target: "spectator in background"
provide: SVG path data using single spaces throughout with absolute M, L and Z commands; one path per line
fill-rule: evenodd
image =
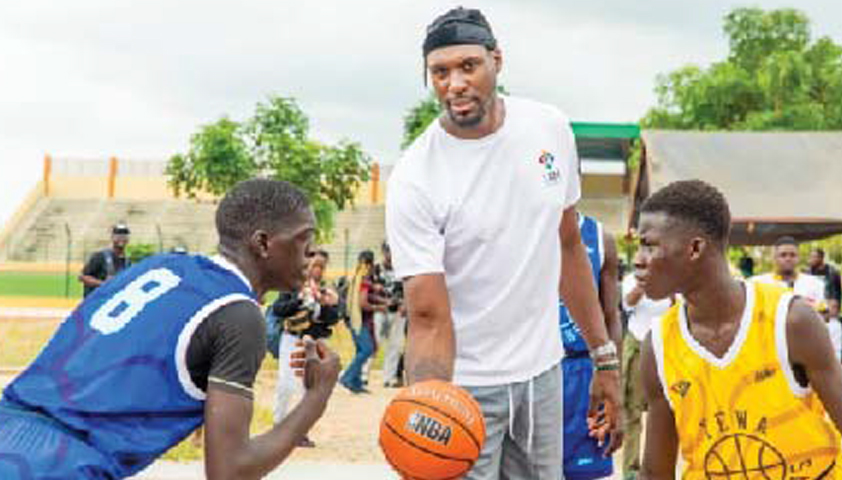
M 828 307 L 828 318 L 835 319 L 839 317 L 840 309 L 840 303 L 842 300 L 842 284 L 839 270 L 833 266 L 825 263 L 825 251 L 821 248 L 814 248 L 810 255 L 808 264 L 810 269 L 807 272 L 824 280 L 825 288 L 825 297 Z
M 637 282 L 633 272 L 624 277 L 622 284 L 622 307 L 629 321 L 624 339 L 622 359 L 623 360 L 624 420 L 625 440 L 623 450 L 623 479 L 632 480 L 637 478 L 641 467 L 640 454 L 640 441 L 642 429 L 642 414 L 646 409 L 646 405 L 643 387 L 641 383 L 640 364 L 641 344 L 648 334 L 653 323 L 669 310 L 674 302 L 674 298 L 668 297 L 661 300 L 653 300 L 645 295 L 643 289 Z
M 374 317 L 378 343 L 386 342 L 383 369 L 383 379 L 385 387 L 400 387 L 403 383 L 399 375 L 399 365 L 405 343 L 406 323 L 403 307 L 403 296 L 402 283 L 396 279 L 393 268 L 390 248 L 388 243 L 384 241 L 381 248 L 383 259 L 382 263 L 378 265 L 376 271 L 378 280 L 383 286 L 383 295 L 388 305 L 387 312 L 375 312 Z
M 279 362 L 274 415 L 274 423 L 279 425 L 286 416 L 289 404 L 294 393 L 303 393 L 303 380 L 295 377 L 290 363 L 292 354 L 296 347 L 296 342 L 306 334 L 316 339 L 328 338 L 332 333 L 332 327 L 339 319 L 338 305 L 339 301 L 337 293 L 324 282 L 323 275 L 329 260 L 329 254 L 324 250 L 317 250 L 309 260 L 307 279 L 299 291 L 282 291 L 272 306 L 269 317 L 280 323 L 279 327 L 282 331 L 277 356 Z M 315 447 L 315 443 L 306 435 L 297 442 L 298 447 Z
M 749 278 L 754 276 L 754 272 L 755 264 L 754 260 L 748 253 L 745 248 L 741 249 L 742 253 L 738 263 L 738 267 L 741 275 L 745 278 Z
M 86 263 L 81 274 L 78 278 L 84 285 L 84 296 L 86 297 L 103 283 L 131 265 L 130 261 L 126 254 L 126 247 L 129 242 L 130 230 L 126 224 L 117 224 L 112 227 L 112 244 L 110 248 L 95 252 Z
M 797 243 L 793 237 L 782 237 L 775 242 L 774 255 L 775 272 L 753 277 L 753 281 L 776 284 L 789 288 L 797 295 L 801 297 L 818 312 L 822 315 L 827 322 L 828 330 L 837 360 L 842 356 L 842 326 L 837 319 L 829 315 L 829 303 L 826 298 L 826 287 L 822 277 L 798 272 L 799 255 Z
M 797 243 L 793 237 L 785 236 L 776 240 L 774 248 L 774 272 L 752 277 L 752 281 L 779 285 L 793 290 L 793 293 L 802 297 L 819 312 L 826 312 L 825 287 L 820 277 L 798 272 L 799 255 Z
M 376 352 L 376 340 L 374 336 L 374 322 L 373 317 L 375 311 L 386 311 L 387 307 L 382 303 L 372 303 L 377 297 L 374 291 L 373 273 L 374 269 L 374 253 L 370 250 L 365 250 L 358 255 L 358 263 L 348 291 L 348 313 L 350 317 L 350 327 L 356 350 L 354 358 L 345 370 L 340 380 L 341 384 L 353 393 L 370 393 L 363 385 L 362 373 L 365 362 Z

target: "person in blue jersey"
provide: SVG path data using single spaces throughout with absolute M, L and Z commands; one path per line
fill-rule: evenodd
M 613 472 L 613 462 L 607 451 L 607 445 L 602 445 L 590 435 L 587 420 L 589 404 L 589 389 L 595 365 L 590 357 L 587 344 L 564 302 L 559 300 L 560 327 L 565 356 L 562 362 L 563 380 L 563 478 L 570 480 L 589 480 L 611 476 Z M 619 263 L 613 236 L 603 230 L 602 224 L 590 216 L 579 214 L 579 225 L 582 241 L 585 246 L 591 264 L 593 279 L 597 288 L 607 331 L 616 344 L 621 344 L 622 326 L 619 318 L 618 275 Z M 622 440 L 622 430 L 614 432 L 618 446 Z
M 262 435 L 250 439 L 249 426 L 253 411 L 253 384 L 265 351 L 266 331 L 259 304 L 266 290 L 298 290 L 304 281 L 314 233 L 314 215 L 303 193 L 289 183 L 255 178 L 235 185 L 219 204 L 216 214 L 220 253 L 213 257 L 179 254 L 157 255 L 135 265 L 93 292 L 68 317 L 33 363 L 7 386 L 0 401 L 0 478 L 6 480 L 115 479 L 133 476 L 203 424 L 205 428 L 205 469 L 208 480 L 261 478 L 281 463 L 322 415 L 338 378 L 339 357 L 322 343 L 307 337 L 291 362 L 299 375 L 303 375 L 306 389 L 301 402 L 277 425 Z

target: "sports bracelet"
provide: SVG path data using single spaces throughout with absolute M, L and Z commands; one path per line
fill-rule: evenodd
M 620 369 L 620 365 L 619 362 L 613 362 L 615 363 L 611 363 L 599 365 L 595 366 L 595 370 L 598 371 L 615 371 Z
M 609 341 L 604 344 L 592 349 L 589 353 L 592 359 L 608 356 L 615 357 L 618 355 L 618 350 L 616 346 L 613 341 Z

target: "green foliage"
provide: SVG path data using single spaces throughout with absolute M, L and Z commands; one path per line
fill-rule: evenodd
M 205 191 L 218 196 L 223 194 L 233 185 L 240 181 L 253 177 L 258 170 L 257 165 L 250 155 L 243 139 L 240 124 L 227 118 L 222 118 L 218 122 L 200 127 L 199 131 L 191 137 L 189 152 L 185 155 L 177 154 L 171 157 L 166 169 L 169 184 L 178 197 L 183 190 L 189 197 L 194 198 L 198 192 Z
M 370 158 L 356 142 L 342 141 L 335 145 L 327 145 L 309 138 L 309 120 L 293 98 L 270 96 L 266 102 L 257 104 L 254 115 L 244 122 L 238 123 L 225 118 L 213 124 L 203 127 L 192 137 L 190 151 L 186 154 L 178 154 L 171 157 L 167 170 L 170 184 L 177 194 L 183 191 L 192 197 L 202 190 L 220 196 L 239 181 L 259 175 L 287 181 L 296 185 L 306 193 L 312 205 L 317 219 L 318 241 L 329 242 L 335 213 L 353 204 L 355 194 L 361 184 L 369 179 Z
M 821 130 L 842 128 L 842 48 L 826 37 L 811 43 L 809 19 L 801 12 L 790 9 L 767 11 L 755 8 L 739 8 L 728 14 L 724 21 L 724 31 L 728 38 L 730 50 L 728 58 L 704 68 L 688 65 L 666 75 L 659 76 L 656 84 L 657 105 L 648 111 L 641 123 L 646 128 L 717 130 Z
M 427 97 L 421 100 L 417 105 L 413 106 L 404 118 L 404 134 L 401 148 L 404 149 L 411 145 L 414 140 L 423 133 L 426 129 L 441 113 L 441 107 L 434 93 L 430 93 Z
M 129 259 L 132 263 L 136 263 L 152 255 L 158 253 L 157 247 L 153 244 L 139 243 L 132 243 L 126 246 L 126 253 Z

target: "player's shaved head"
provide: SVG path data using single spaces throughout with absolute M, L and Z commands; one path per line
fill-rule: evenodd
M 309 215 L 309 202 L 302 191 L 288 182 L 266 179 L 253 179 L 239 182 L 227 193 L 218 206 L 215 219 L 216 227 L 221 243 L 231 245 L 247 241 L 255 231 L 262 230 L 271 235 L 278 232 L 282 228 L 292 226 L 303 217 Z

